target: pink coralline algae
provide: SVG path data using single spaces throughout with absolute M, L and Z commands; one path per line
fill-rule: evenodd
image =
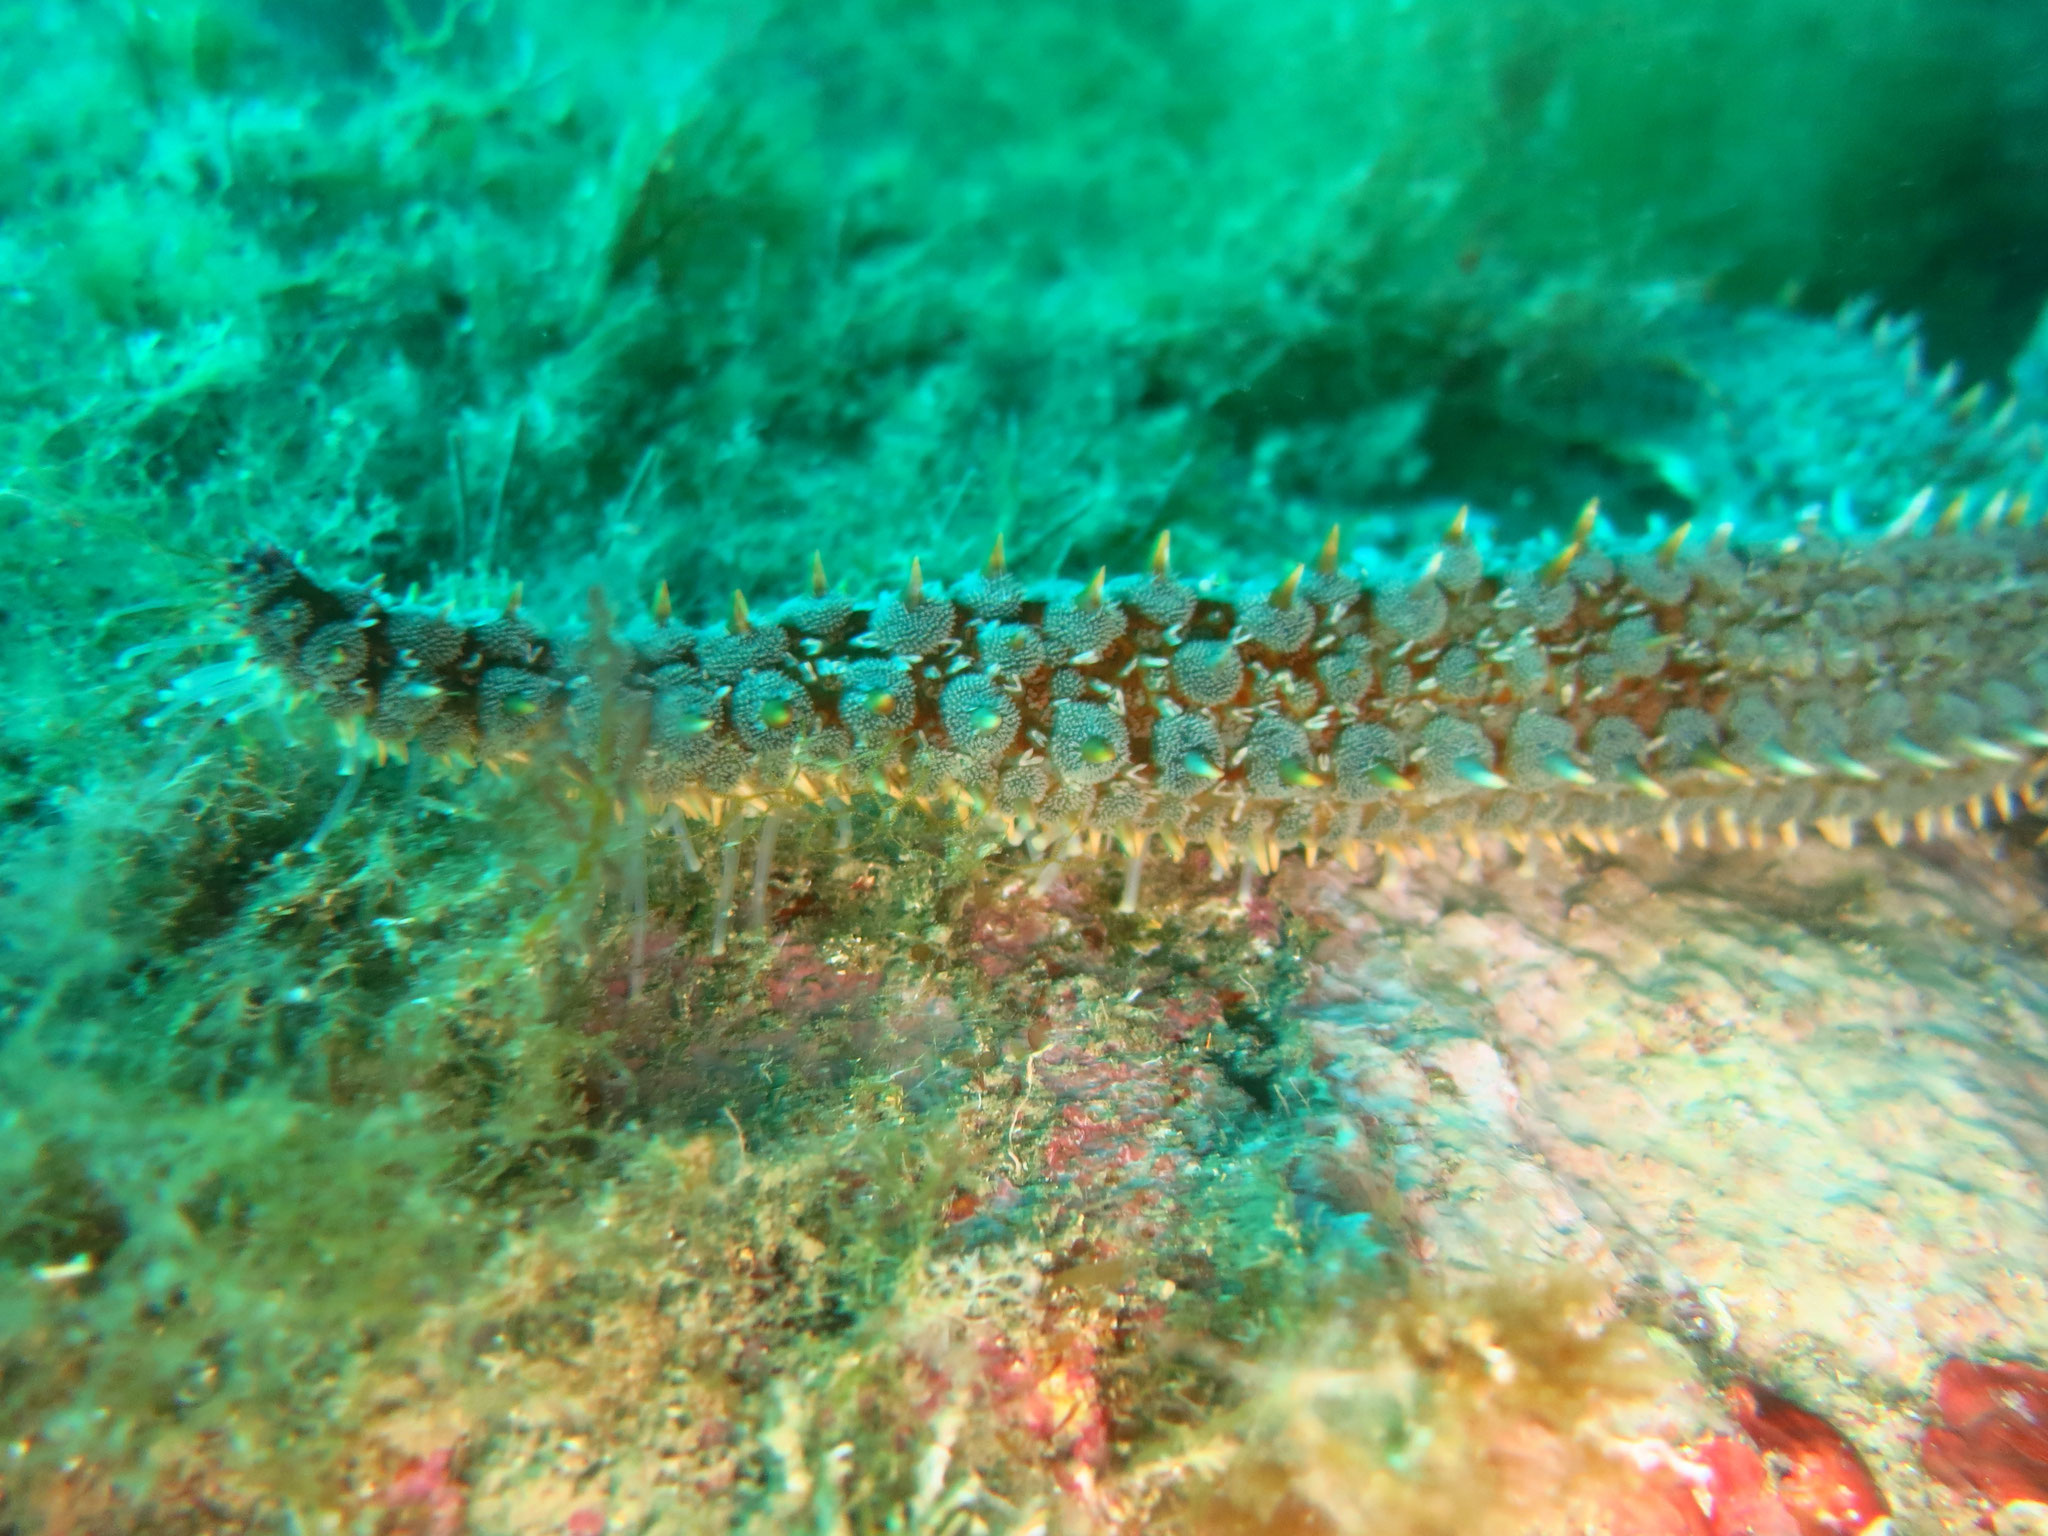
M 1655 1465 L 1646 1471 L 1640 1490 L 1632 1494 L 1612 1522 L 1616 1536 L 1802 1536 L 1798 1521 L 1772 1490 L 1769 1472 L 1759 1452 L 1747 1442 L 1732 1436 L 1716 1436 L 1673 1465 Z
M 455 1449 L 444 1448 L 407 1463 L 381 1491 L 380 1500 L 390 1512 L 379 1530 L 389 1536 L 458 1536 L 466 1527 L 469 1489 L 454 1473 Z
M 1728 1410 L 1746 1437 L 1721 1434 L 1683 1451 L 1670 1451 L 1645 1462 L 1642 1479 L 1610 1514 L 1615 1536 L 1857 1536 L 1882 1529 L 1890 1507 L 1856 1451 L 1827 1420 L 1749 1382 L 1736 1382 L 1727 1395 Z

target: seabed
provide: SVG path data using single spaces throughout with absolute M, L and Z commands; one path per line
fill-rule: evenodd
M 2048 500 L 2047 15 L 1934 0 L 1772 0 L 1695 18 L 1649 3 L 901 4 L 0 0 L 0 1085 L 0 1536 L 692 1536 L 720 1531 L 835 1536 L 1815 1536 L 2048 1531 L 2048 892 L 2039 792 L 2048 662 L 2031 554 Z M 1730 728 L 1667 762 L 1652 718 L 1515 757 L 1474 726 L 1351 765 L 1389 795 L 1506 794 L 1537 763 L 1551 804 L 1627 785 L 1640 818 L 1373 840 L 1318 812 L 1247 833 L 1102 819 L 1092 781 L 1160 775 L 1143 711 L 1106 722 L 1076 640 L 1020 710 L 999 686 L 919 699 L 928 740 L 864 782 L 791 746 L 788 780 L 652 794 L 607 724 L 564 756 L 538 730 L 572 685 L 534 654 L 418 657 L 364 605 L 320 614 L 321 646 L 249 594 L 252 549 L 493 637 L 688 631 L 690 667 L 809 604 L 888 614 L 915 658 L 931 604 L 1012 574 L 1038 594 L 1028 626 L 1083 634 L 1169 562 L 1222 631 L 1160 694 L 1210 688 L 1247 734 L 1183 742 L 1184 794 L 1346 792 L 1334 747 L 1250 725 L 1338 707 L 1289 626 L 1366 588 L 1386 629 L 1440 623 L 1426 599 L 1527 553 L 1520 603 L 1638 584 L 1529 687 L 1596 715 L 1667 669 L 1768 678 L 1786 706 L 1868 670 L 1920 714 L 1862 744 Z M 1882 602 L 1782 600 L 1761 635 L 1694 632 L 1664 588 L 1753 549 L 1784 559 L 1890 549 Z M 672 731 L 800 737 L 821 706 L 744 657 Z M 1047 782 L 1009 811 L 938 759 L 947 740 L 1029 722 Z M 1455 715 L 1449 652 L 1414 650 L 1354 693 Z M 2001 673 L 1955 705 L 1930 684 L 1991 659 Z M 1769 783 L 1723 818 L 1698 775 Z M 482 725 L 430 746 L 453 697 Z

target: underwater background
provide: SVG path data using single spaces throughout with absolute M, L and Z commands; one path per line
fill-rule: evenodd
M 2048 912 L 2030 770 L 1913 838 L 1624 839 L 1154 857 L 1139 901 L 1081 811 L 1075 853 L 905 810 L 787 831 L 736 889 L 594 779 L 341 742 L 313 680 L 259 665 L 263 605 L 230 565 L 273 543 L 314 574 L 569 635 L 659 617 L 721 635 L 802 595 L 948 588 L 1003 558 L 1080 611 L 1095 573 L 1136 578 L 1169 532 L 1175 574 L 1278 591 L 1335 527 L 1363 580 L 1472 547 L 1560 555 L 1589 499 L 1619 549 L 1734 523 L 1751 540 L 1870 539 L 1928 487 L 1987 529 L 2048 495 L 2048 9 L 2011 0 L 1392 0 L 665 3 L 642 0 L 0 0 L 0 662 L 0 1533 L 512 1533 L 1694 1533 L 2048 1532 Z M 1963 644 L 2033 644 L 2028 618 L 1963 633 Z

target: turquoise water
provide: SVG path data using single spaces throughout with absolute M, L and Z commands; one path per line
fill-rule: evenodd
M 1955 1528 L 2048 1490 L 2027 1379 L 1973 1419 L 1981 1362 L 2042 1360 L 2036 769 L 2048 692 L 2035 603 L 2048 410 L 2048 13 L 1980 0 L 1756 0 L 1695 15 L 1642 0 L 919 5 L 24 0 L 3 5 L 0 638 L 12 684 L 0 776 L 0 1531 L 1607 1531 Z M 1855 1463 L 1832 1515 L 1792 1473 Z

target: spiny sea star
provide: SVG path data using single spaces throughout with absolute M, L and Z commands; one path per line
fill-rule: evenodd
M 617 635 L 599 603 L 590 631 L 569 642 L 543 635 L 510 602 L 501 615 L 469 622 L 357 585 L 320 583 L 275 547 L 257 548 L 234 566 L 237 600 L 261 657 L 333 716 L 351 750 L 564 769 L 646 813 L 665 813 L 695 868 L 694 833 L 722 846 L 720 941 L 745 831 L 758 830 L 756 881 L 764 884 L 778 827 L 796 815 L 836 816 L 843 841 L 858 806 L 911 807 L 1047 857 L 1094 855 L 1113 840 L 1129 857 L 1122 906 L 1135 909 L 1145 852 L 1204 845 L 1220 867 L 1270 873 L 1287 852 L 1404 858 L 1444 843 L 1612 847 L 1629 834 L 1658 833 L 1672 846 L 1796 841 L 1806 827 L 1841 845 L 1867 824 L 1890 842 L 1951 832 L 2032 801 L 2048 763 L 2048 537 L 2022 497 L 1955 498 L 1935 517 L 1929 491 L 1880 532 L 1826 530 L 1815 512 L 1788 536 L 1742 544 L 1725 525 L 1708 540 L 1605 541 L 1589 504 L 1564 544 L 1482 553 L 1461 512 L 1423 566 L 1369 588 L 1342 568 L 1335 528 L 1316 561 L 1264 587 L 1178 580 L 1162 535 L 1147 574 L 1113 581 L 1021 583 L 1006 567 L 1000 537 L 984 570 L 944 591 L 913 560 L 905 587 L 859 603 L 832 591 L 815 561 L 810 592 L 763 616 L 736 592 L 728 622 L 700 630 L 676 622 L 663 589 L 648 620 Z

